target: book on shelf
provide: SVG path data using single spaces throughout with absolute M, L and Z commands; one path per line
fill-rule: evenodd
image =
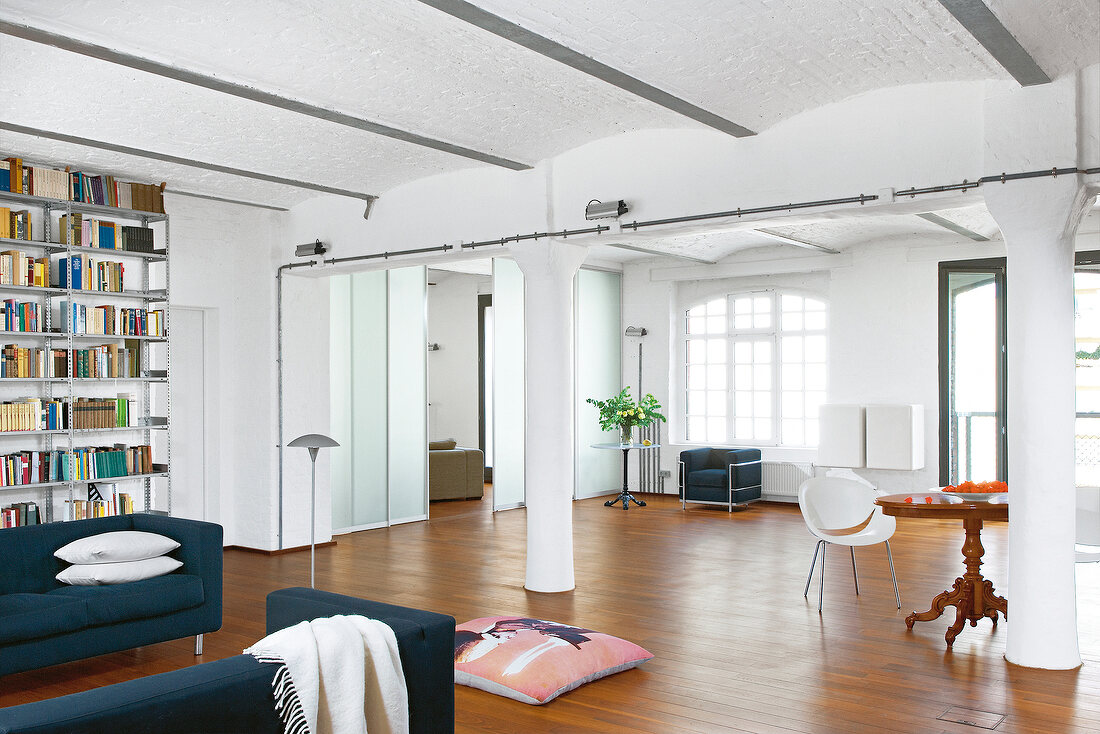
M 6 487 L 62 481 L 62 470 L 65 454 L 61 451 L 24 451 L 0 456 L 0 486 Z
M 31 397 L 0 403 L 0 432 L 13 432 L 43 430 L 65 430 L 69 428 L 71 415 L 72 427 L 78 430 L 120 428 L 130 427 L 131 404 L 134 398 L 131 394 L 123 393 L 114 398 L 90 398 L 76 397 L 71 406 L 68 400 Z
M 89 255 L 81 254 L 73 254 L 67 257 L 58 257 L 56 268 L 52 269 L 54 276 L 50 284 L 55 287 L 108 292 L 124 292 L 125 265 L 121 262 L 98 260 Z
M 23 159 L 16 157 L 9 157 L 4 160 L 7 164 L 8 175 L 7 188 L 3 189 L 15 193 L 24 193 L 22 185 L 23 181 Z
M 31 214 L 29 210 L 22 210 L 14 211 L 8 207 L 0 207 L 0 237 L 9 239 L 32 240 Z
M 57 321 L 64 331 L 82 335 L 129 336 L 149 336 L 158 337 L 165 336 L 163 310 L 151 310 L 140 308 L 123 308 L 112 305 L 88 306 L 81 304 L 66 302 L 54 305 Z
M 78 212 L 71 215 L 62 215 L 59 221 L 58 243 L 74 246 L 84 246 L 99 249 L 111 249 L 136 252 L 152 252 L 154 242 L 153 229 L 146 227 L 127 225 L 86 217 Z
M 6 528 L 40 524 L 42 521 L 38 506 L 35 502 L 16 502 L 0 510 L 0 527 Z
M 66 509 L 64 514 L 66 520 L 81 520 L 90 518 L 134 514 L 134 504 L 130 494 L 115 491 L 108 497 L 104 499 L 74 500 L 66 500 L 65 505 Z
M 155 471 L 152 459 L 152 449 L 150 445 L 128 446 L 117 444 L 111 447 L 95 447 L 79 448 L 67 453 L 61 467 L 61 478 L 66 481 L 90 481 L 151 473 Z
M 11 250 L 0 253 L 0 285 L 6 285 L 44 287 L 51 285 L 51 266 L 49 257 L 35 258 L 22 251 L 16 250 Z
M 32 302 L 20 302 L 13 299 L 5 299 L 0 304 L 0 311 L 3 317 L 3 328 L 7 331 L 15 331 L 40 333 L 42 324 L 41 316 L 41 308 L 39 304 Z

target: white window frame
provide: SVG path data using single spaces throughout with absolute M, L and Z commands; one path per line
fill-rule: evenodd
M 691 445 L 731 445 L 768 446 L 796 448 L 814 448 L 816 444 L 809 444 L 805 439 L 806 372 L 803 368 L 803 384 L 798 390 L 803 396 L 803 416 L 797 419 L 803 422 L 803 440 L 797 444 L 784 440 L 783 389 L 783 336 L 821 336 L 825 338 L 824 386 L 819 390 L 809 392 L 826 392 L 828 383 L 828 322 L 829 302 L 818 293 L 792 288 L 768 288 L 735 291 L 700 300 L 684 310 L 681 325 L 683 340 L 683 414 L 685 443 Z M 725 384 L 726 399 L 725 410 L 726 438 L 722 441 L 709 441 L 692 437 L 689 427 L 693 416 L 689 414 L 691 383 L 690 377 L 689 342 L 702 336 L 709 338 L 722 338 L 726 341 Z M 735 376 L 736 370 L 735 351 L 738 341 L 765 341 L 771 344 L 770 394 L 772 435 L 770 439 L 747 439 L 735 438 Z M 807 330 L 804 325 L 800 330 L 784 331 L 782 302 L 783 296 L 795 296 L 816 301 L 824 305 L 825 322 L 823 328 Z M 769 298 L 771 303 L 771 323 L 769 327 L 735 329 L 735 300 L 747 296 Z M 691 310 L 705 305 L 724 298 L 726 329 L 724 334 L 692 334 L 689 319 Z M 710 415 L 704 414 L 705 421 Z

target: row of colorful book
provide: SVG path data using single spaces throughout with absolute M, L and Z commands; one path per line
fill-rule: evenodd
M 85 246 L 100 249 L 110 249 L 139 252 L 152 252 L 154 248 L 153 229 L 146 227 L 124 225 L 111 221 L 107 221 L 86 217 L 79 213 L 68 215 L 62 215 L 59 222 L 58 243 L 73 246 Z
M 32 222 L 29 210 L 12 211 L 9 207 L 0 207 L 0 238 L 27 240 L 32 240 Z
M 91 518 L 134 514 L 134 503 L 130 494 L 126 493 L 120 493 L 106 499 L 92 500 L 65 500 L 65 520 L 79 520 Z
M 89 348 L 72 350 L 72 378 L 130 378 L 140 376 L 140 342 L 128 339 L 123 346 L 108 344 Z M 69 376 L 69 364 L 67 352 L 63 349 L 47 349 L 7 344 L 0 352 L 0 378 L 64 378 Z
M 158 213 L 163 213 L 163 185 L 143 184 L 119 181 L 109 175 L 91 175 L 83 172 L 63 171 L 37 166 L 25 166 L 22 158 L 10 157 L 0 162 L 0 190 L 58 199 Z
M 23 251 L 15 250 L 0 252 L 0 285 L 7 285 L 41 287 L 52 285 L 51 272 L 51 259 L 45 256 L 36 258 Z
M 57 267 L 52 270 L 57 274 L 51 285 L 61 288 L 68 288 L 72 284 L 72 289 L 107 292 L 123 292 L 125 265 L 120 262 L 98 260 L 88 255 L 75 255 L 59 258 Z
M 32 397 L 0 403 L 0 432 L 10 432 L 44 430 L 64 430 L 69 428 L 70 420 L 69 402 L 64 400 Z M 72 427 L 77 430 L 130 427 L 130 407 L 134 396 L 125 392 L 114 398 L 76 398 L 72 405 L 71 415 Z
M 0 486 L 4 487 L 66 481 L 89 481 L 157 472 L 152 460 L 152 449 L 150 445 L 128 446 L 117 444 L 110 447 L 93 447 L 77 448 L 70 451 L 55 450 L 49 451 L 25 451 L 0 456 Z
M 0 314 L 3 320 L 3 329 L 7 331 L 34 332 L 40 332 L 44 324 L 41 315 L 41 308 L 39 304 L 34 302 L 20 302 L 14 299 L 6 299 L 0 303 Z
M 56 305 L 58 321 L 64 331 L 71 331 L 77 334 L 125 336 L 165 336 L 163 310 L 151 310 L 139 308 L 120 308 L 113 305 L 87 306 L 75 303 L 62 303 Z
M 41 524 L 42 520 L 37 504 L 33 502 L 18 502 L 0 509 L 0 527 L 7 528 Z

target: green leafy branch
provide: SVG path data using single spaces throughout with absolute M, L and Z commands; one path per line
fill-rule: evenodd
M 660 412 L 662 407 L 652 394 L 647 394 L 635 404 L 630 395 L 630 388 L 626 387 L 619 394 L 606 400 L 587 399 L 587 403 L 593 404 L 599 411 L 599 421 L 602 429 L 608 431 L 636 426 L 647 426 L 656 420 L 664 421 L 667 419 Z

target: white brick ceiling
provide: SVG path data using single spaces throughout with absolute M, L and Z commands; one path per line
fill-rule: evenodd
M 700 128 L 697 123 L 412 0 L 189 0 L 3 0 L 0 17 L 518 161 L 533 163 L 594 140 L 638 128 Z M 922 82 L 1009 78 L 987 52 L 934 0 L 474 0 L 478 6 L 757 132 L 800 112 L 876 88 Z M 8 36 L 0 36 L 0 120 L 375 195 L 422 176 L 484 164 Z M 1094 0 L 989 0 L 990 7 L 1051 76 L 1100 61 L 1100 4 Z M 174 188 L 288 206 L 315 195 L 307 191 L 0 132 L 0 147 L 43 162 L 100 165 L 119 174 L 168 181 Z M 693 243 L 686 248 L 719 255 L 734 244 Z

